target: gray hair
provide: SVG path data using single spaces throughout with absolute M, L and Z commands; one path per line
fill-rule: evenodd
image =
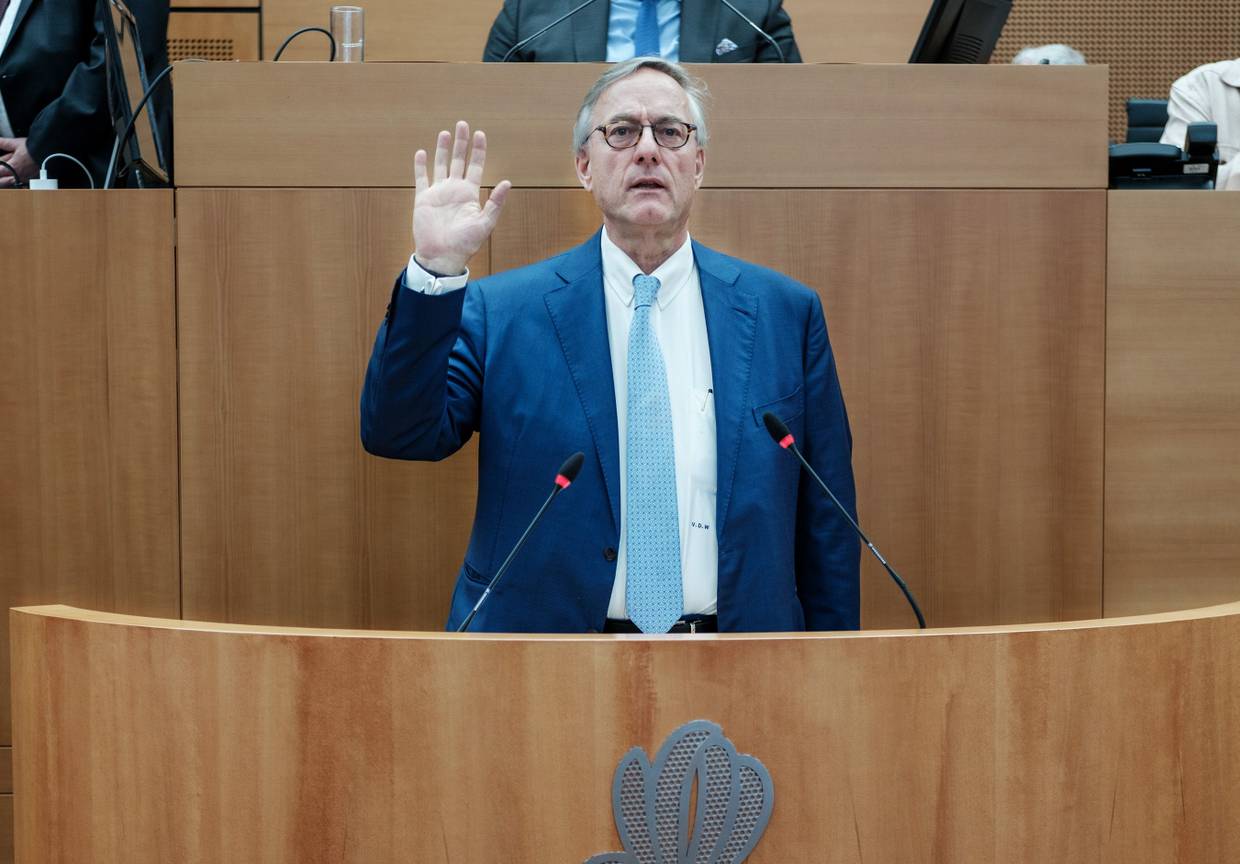
M 596 80 L 584 98 L 573 128 L 573 150 L 574 156 L 581 152 L 593 130 L 591 119 L 596 104 L 604 91 L 613 84 L 634 74 L 641 69 L 648 68 L 666 74 L 679 84 L 686 94 L 690 106 L 691 122 L 697 127 L 696 134 L 699 147 L 706 149 L 709 137 L 705 108 L 710 96 L 704 82 L 693 77 L 679 64 L 652 57 L 638 57 L 614 65 Z
M 1025 47 L 1013 58 L 1012 63 L 1016 65 L 1037 65 L 1041 64 L 1056 65 L 1086 65 L 1086 59 L 1082 53 L 1064 44 L 1055 43 L 1036 47 Z

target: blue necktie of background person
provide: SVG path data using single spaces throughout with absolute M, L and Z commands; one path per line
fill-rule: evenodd
M 628 344 L 626 473 L 627 477 L 626 528 L 627 553 L 626 606 L 629 617 L 643 632 L 666 633 L 683 613 L 679 523 L 672 419 L 664 360 L 651 321 L 652 306 L 660 286 L 658 278 L 638 274 L 634 279 L 634 309 Z
M 637 57 L 647 56 L 660 57 L 660 36 L 657 12 L 658 0 L 642 0 L 642 4 L 638 14 L 634 32 L 634 50 Z

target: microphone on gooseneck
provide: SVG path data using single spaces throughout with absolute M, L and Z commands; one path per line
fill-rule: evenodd
M 593 4 L 597 0 L 586 0 L 577 6 L 531 35 L 513 45 L 503 57 L 500 62 L 507 62 L 515 52 L 564 21 L 574 16 L 580 11 Z
M 779 57 L 782 64 L 788 62 L 781 48 L 776 40 L 768 33 L 742 12 L 729 0 L 720 0 L 724 5 L 743 20 L 755 31 L 763 38 L 773 46 Z
M 795 439 L 784 422 L 774 414 L 768 412 L 763 415 L 763 421 L 770 436 L 780 447 L 794 454 L 803 466 L 826 493 L 860 538 L 899 587 L 914 612 L 920 628 L 925 630 L 926 624 L 921 611 L 907 585 L 888 563 L 844 506 L 816 472 L 796 446 Z
M 541 519 L 550 504 L 559 493 L 570 486 L 583 466 L 584 456 L 583 452 L 577 452 L 564 461 L 556 475 L 553 489 L 502 564 L 471 611 L 455 632 L 464 632 L 468 627 L 510 565 L 532 531 Z

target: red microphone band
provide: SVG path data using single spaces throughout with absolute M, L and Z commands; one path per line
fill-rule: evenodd
M 556 474 L 555 483 L 561 490 L 566 488 L 570 485 L 572 481 L 561 474 Z
M 794 436 L 790 433 L 783 438 L 778 442 L 782 449 L 786 449 L 792 445 L 795 441 Z

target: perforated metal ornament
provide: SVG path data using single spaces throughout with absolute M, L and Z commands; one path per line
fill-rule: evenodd
M 773 807 L 773 785 L 767 768 L 752 755 L 738 754 L 718 724 L 700 719 L 686 724 L 667 736 L 652 765 L 641 748 L 633 748 L 620 760 L 613 783 L 613 813 L 624 850 L 592 856 L 585 864 L 739 864 L 746 859 L 764 833 Z M 690 813 L 695 783 L 697 787 L 695 811 Z

